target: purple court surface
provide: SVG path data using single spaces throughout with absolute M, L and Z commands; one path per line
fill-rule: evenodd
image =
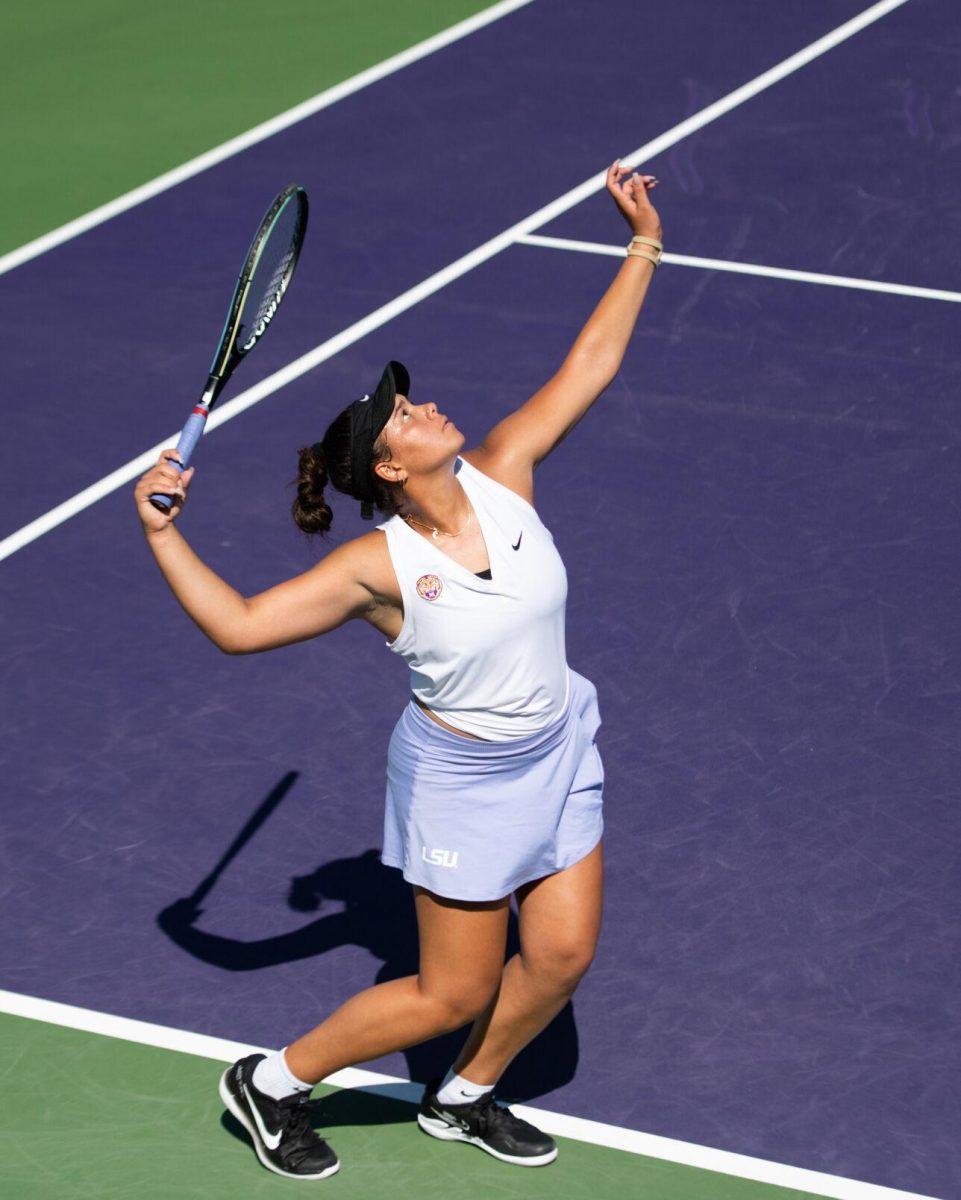
M 957 304 L 664 264 L 656 276 L 619 378 L 535 476 L 535 502 L 569 569 L 568 662 L 599 687 L 609 878 L 601 950 L 572 1004 L 508 1072 L 506 1091 L 545 1108 L 947 1200 L 961 1197 L 959 1140 L 959 578 Z M 355 622 L 322 639 L 248 659 L 221 655 L 180 611 L 143 544 L 129 483 L 2 563 L 4 779 L 2 988 L 254 1044 L 284 1045 L 356 990 L 417 969 L 408 885 L 378 862 L 387 740 L 408 695 L 406 673 L 372 628 Z M 177 429 L 204 375 L 240 244 L 278 185 L 296 178 L 312 197 L 309 240 L 281 319 L 228 393 L 247 387 L 864 9 L 840 0 L 791 5 L 680 0 L 658 9 L 610 0 L 601 4 L 535 3 L 2 277 L 6 391 L 17 403 L 0 538 L 13 532 Z M 668 252 L 959 291 L 960 26 L 953 0 L 913 0 L 651 161 Z M 206 562 L 248 596 L 309 567 L 317 557 L 288 516 L 297 452 L 395 356 L 411 366 L 414 401 L 435 400 L 475 442 L 551 374 L 618 266 L 615 258 L 515 245 L 214 432 L 201 445 L 181 530 Z M 627 228 L 602 193 L 537 232 L 623 245 Z M 379 1060 L 373 1068 L 419 1080 L 449 1061 L 459 1036 Z M 334 497 L 336 540 L 367 532 L 354 503 Z

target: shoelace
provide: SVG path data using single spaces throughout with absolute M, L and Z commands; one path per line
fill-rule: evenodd
M 310 1148 L 309 1144 L 318 1136 L 313 1128 L 309 1109 L 310 1097 L 309 1092 L 301 1092 L 294 1096 L 283 1099 L 278 1106 L 282 1113 L 285 1136 L 289 1139 L 292 1147 L 298 1143 L 307 1141 L 306 1149 Z
M 496 1103 L 494 1093 L 490 1093 L 476 1104 L 478 1120 L 481 1133 L 485 1133 L 506 1124 L 516 1127 L 525 1123 L 512 1113 L 507 1105 Z

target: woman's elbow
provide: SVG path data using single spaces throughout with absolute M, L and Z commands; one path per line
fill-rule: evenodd
M 260 647 L 255 646 L 242 630 L 237 630 L 224 633 L 217 637 L 212 638 L 217 648 L 227 655 L 234 656 L 251 654 L 256 652 Z
M 271 647 L 239 644 L 235 643 L 227 643 L 219 646 L 223 653 L 232 656 L 242 656 L 255 654 L 270 648 Z

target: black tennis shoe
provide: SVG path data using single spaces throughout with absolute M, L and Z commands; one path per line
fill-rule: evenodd
M 542 1166 L 554 1161 L 558 1153 L 557 1145 L 551 1137 L 513 1114 L 508 1107 L 495 1103 L 493 1088 L 472 1102 L 458 1105 L 442 1105 L 436 1097 L 441 1081 L 439 1076 L 428 1084 L 422 1098 L 417 1120 L 422 1130 L 436 1138 L 473 1144 L 502 1161 L 525 1166 Z
M 310 1092 L 299 1092 L 278 1101 L 260 1091 L 252 1082 L 253 1069 L 266 1055 L 253 1054 L 238 1061 L 225 1071 L 220 1081 L 219 1090 L 224 1104 L 250 1134 L 258 1157 L 264 1166 L 278 1174 L 293 1179 L 316 1180 L 325 1178 L 338 1171 L 340 1163 L 332 1148 L 314 1131 L 308 1107 Z

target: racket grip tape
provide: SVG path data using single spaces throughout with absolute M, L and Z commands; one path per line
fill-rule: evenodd
M 194 409 L 183 428 L 176 447 L 181 457 L 180 461 L 173 459 L 166 459 L 170 466 L 181 473 L 187 468 L 191 456 L 204 431 L 209 410 L 199 403 Z M 173 497 L 162 493 L 150 494 L 149 500 L 156 508 L 169 511 L 173 503 Z

